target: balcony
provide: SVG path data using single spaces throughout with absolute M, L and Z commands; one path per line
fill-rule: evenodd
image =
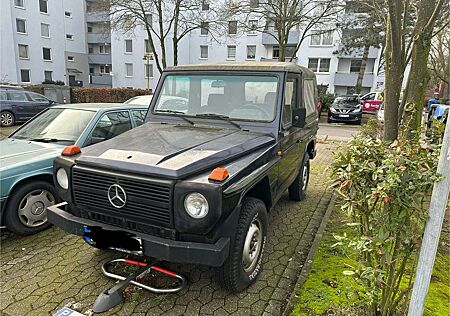
M 89 64 L 102 64 L 104 65 L 109 64 L 109 66 L 112 62 L 112 59 L 111 54 L 89 54 L 88 56 L 88 60 Z
M 337 53 L 338 58 L 352 58 L 361 59 L 363 56 L 363 48 L 357 48 L 353 49 L 349 52 L 347 52 L 343 51 L 345 46 L 341 43 L 338 47 Z M 371 59 L 376 59 L 378 56 L 378 48 L 372 47 L 369 48 L 369 53 L 368 58 Z
M 111 43 L 111 35 L 108 33 L 88 33 L 87 36 L 87 42 L 90 43 Z
M 358 73 L 348 73 L 336 72 L 334 81 L 334 85 L 337 86 L 349 86 L 351 87 L 356 86 L 357 79 L 358 77 Z M 372 87 L 372 86 L 374 82 L 374 75 L 373 73 L 369 73 L 365 72 L 362 84 L 363 87 Z
M 112 79 L 111 75 L 107 74 L 103 74 L 103 75 L 100 74 L 96 75 L 92 75 L 92 74 L 89 76 L 91 88 L 92 87 L 98 87 L 103 88 L 112 87 Z
M 97 22 L 107 22 L 111 21 L 109 19 L 108 12 L 104 11 L 106 12 L 100 11 L 101 12 L 96 11 L 86 12 L 86 22 L 90 23 Z
M 266 33 L 262 33 L 262 44 L 265 45 L 279 45 L 279 43 L 276 38 L 277 38 L 277 33 L 274 31 L 270 31 Z M 287 45 L 294 44 L 298 44 L 300 33 L 299 31 L 291 31 L 289 34 L 288 41 Z

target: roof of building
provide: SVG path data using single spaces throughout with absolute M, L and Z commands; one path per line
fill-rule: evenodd
M 59 104 L 52 107 L 53 108 L 77 109 L 83 110 L 98 111 L 105 109 L 147 109 L 148 105 L 144 106 L 144 105 L 129 104 L 117 103 L 75 103 L 71 104 Z
M 313 77 L 315 76 L 313 72 L 307 68 L 303 67 L 291 62 L 260 62 L 256 61 L 250 62 L 228 62 L 208 63 L 196 64 L 182 65 L 170 67 L 167 67 L 166 70 L 171 71 L 212 71 L 216 70 L 223 71 L 221 70 L 238 71 L 247 71 L 282 72 L 300 73 L 305 75 L 308 77 Z

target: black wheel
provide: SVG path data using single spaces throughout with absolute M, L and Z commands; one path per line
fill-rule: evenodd
M 332 123 L 332 121 L 328 115 L 327 121 L 328 123 Z
M 289 196 L 291 200 L 298 201 L 304 200 L 306 196 L 307 187 L 309 182 L 310 166 L 309 155 L 306 153 L 301 165 L 299 172 L 296 178 L 289 188 Z
M 355 122 L 357 123 L 354 124 L 358 125 L 361 125 L 362 124 L 362 120 L 361 119 Z
M 0 116 L 0 122 L 1 126 L 5 127 L 9 127 L 15 124 L 15 117 L 13 113 L 5 110 L 6 111 L 1 111 Z
M 262 201 L 258 199 L 249 197 L 244 199 L 234 241 L 229 256 L 223 265 L 219 270 L 219 277 L 221 285 L 230 292 L 240 292 L 253 283 L 261 271 L 261 266 L 267 235 L 268 224 L 266 207 Z
M 29 235 L 37 233 L 46 229 L 52 225 L 47 220 L 47 207 L 56 204 L 57 200 L 57 196 L 53 186 L 49 183 L 44 181 L 34 181 L 25 184 L 13 192 L 7 203 L 5 217 L 5 223 L 8 229 L 17 234 L 24 235 Z

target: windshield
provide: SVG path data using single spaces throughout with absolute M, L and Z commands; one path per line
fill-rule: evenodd
M 276 108 L 276 98 L 278 90 L 278 79 L 276 76 L 217 75 L 168 75 L 165 79 L 158 99 L 154 107 L 153 113 L 163 113 L 169 115 L 179 115 L 205 117 L 214 118 L 214 116 L 228 117 L 230 119 L 239 120 L 262 121 L 267 122 L 271 121 L 275 118 Z
M 359 98 L 357 97 L 337 97 L 334 102 L 336 104 L 344 104 L 353 105 L 355 106 L 359 104 Z
M 44 112 L 43 112 L 33 119 L 26 125 L 11 136 L 11 138 L 38 140 L 52 139 L 54 141 L 63 141 L 75 143 L 89 122 L 95 114 L 95 112 L 75 109 L 50 108 Z

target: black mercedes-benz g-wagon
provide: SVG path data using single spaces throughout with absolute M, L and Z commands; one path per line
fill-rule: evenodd
M 305 197 L 309 176 L 309 162 L 315 155 L 315 138 L 318 127 L 316 77 L 310 70 L 291 63 L 223 63 L 181 66 L 165 69 L 159 82 L 144 124 L 113 139 L 85 148 L 68 147 L 54 163 L 54 178 L 58 192 L 65 202 L 48 209 L 48 220 L 70 233 L 83 236 L 88 243 L 99 248 L 108 248 L 175 262 L 201 264 L 218 267 L 222 286 L 231 291 L 241 291 L 253 282 L 260 272 L 269 224 L 267 214 L 287 189 L 291 199 L 298 201 Z

